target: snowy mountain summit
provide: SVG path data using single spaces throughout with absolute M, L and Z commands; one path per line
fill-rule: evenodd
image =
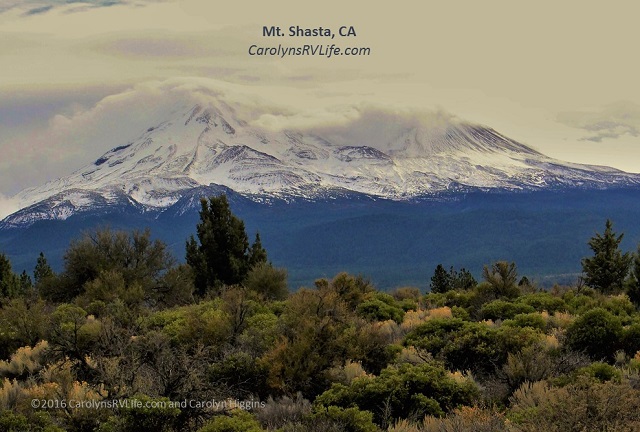
M 443 193 L 481 189 L 518 190 L 573 187 L 602 188 L 640 184 L 640 176 L 605 167 L 572 164 L 550 158 L 487 127 L 456 121 L 427 127 L 419 125 L 406 128 L 384 143 L 350 142 L 348 137 L 323 136 L 316 131 L 294 130 L 275 130 L 253 125 L 238 117 L 233 109 L 224 103 L 210 106 L 195 105 L 176 112 L 169 118 L 149 128 L 137 138 L 127 143 L 120 143 L 99 158 L 69 176 L 20 192 L 15 198 L 21 202 L 22 209 L 4 219 L 2 227 L 24 226 L 43 219 L 64 219 L 78 212 L 126 204 L 136 206 L 142 211 L 163 211 L 172 206 L 189 191 L 202 186 L 221 185 L 257 200 L 268 198 L 311 199 L 352 192 L 390 199 L 403 200 Z

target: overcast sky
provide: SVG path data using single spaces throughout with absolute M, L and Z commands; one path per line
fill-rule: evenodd
M 22 189 L 71 173 L 122 141 L 136 138 L 158 109 L 197 86 L 224 91 L 229 102 L 242 104 L 256 122 L 275 127 L 323 125 L 357 117 L 369 107 L 384 108 L 411 117 L 414 111 L 443 113 L 491 127 L 550 156 L 575 162 L 607 165 L 633 172 L 640 172 L 640 60 L 638 54 L 640 4 L 633 2 L 566 2 L 463 1 L 383 2 L 328 0 L 313 3 L 296 1 L 124 0 L 2 0 L 0 10 L 0 203 Z M 273 46 L 280 42 L 288 46 L 315 43 L 372 48 L 370 57 L 293 57 L 289 58 L 251 57 L 247 52 L 249 45 Z M 342 25 L 353 26 L 358 36 L 327 41 L 320 38 L 263 38 L 264 25 L 338 28 Z

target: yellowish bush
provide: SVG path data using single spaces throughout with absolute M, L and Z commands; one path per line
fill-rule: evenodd
M 455 371 L 453 372 L 449 372 L 449 376 L 455 380 L 458 384 L 464 384 L 468 382 L 475 383 L 475 378 L 474 380 L 473 376 L 470 371 L 465 371 L 463 372 L 459 371 Z
M 451 308 L 445 306 L 445 307 L 436 308 L 429 310 L 429 314 L 428 318 L 430 319 L 439 318 L 451 318 L 453 317 Z
M 360 362 L 352 362 L 351 360 L 347 360 L 343 366 L 331 368 L 328 373 L 332 381 L 339 382 L 343 384 L 348 385 L 356 378 L 367 376 L 369 376 L 363 368 Z
M 546 350 L 550 350 L 559 348 L 560 344 L 559 340 L 555 334 L 547 334 L 542 340 L 541 342 L 543 346 Z
M 419 350 L 412 346 L 404 347 L 399 354 L 396 360 L 397 363 L 407 363 L 416 365 L 424 363 L 433 360 L 433 356 L 428 352 L 423 350 Z
M 27 346 L 18 349 L 11 357 L 9 361 L 0 361 L 0 376 L 6 377 L 10 376 L 14 377 L 21 376 L 28 374 L 31 375 L 37 372 L 43 368 L 43 357 L 49 346 L 48 342 L 43 340 L 38 343 L 33 347 Z
M 483 323 L 489 327 L 495 327 L 496 325 L 494 321 L 490 319 L 487 319 L 479 322 Z
M 22 399 L 26 398 L 26 393 L 23 387 L 16 379 L 12 380 L 5 378 L 2 382 L 2 388 L 0 388 L 0 409 L 4 411 L 5 410 L 15 410 L 16 407 Z
M 587 377 L 581 377 L 577 383 L 558 388 L 550 386 L 544 382 L 524 383 L 511 397 L 511 408 L 508 414 L 511 421 L 510 430 L 517 432 L 528 432 L 547 431 L 551 432 L 572 431 L 604 431 L 631 432 L 640 430 L 640 393 L 626 381 L 619 382 L 609 381 L 603 383 L 595 381 Z
M 390 343 L 398 343 L 403 337 L 404 333 L 400 325 L 393 320 L 388 320 L 374 323 L 374 326 L 379 333 L 384 336 L 386 340 Z
M 451 412 L 444 418 L 440 418 L 429 416 L 424 419 L 421 431 L 428 432 L 498 432 L 507 431 L 506 421 L 503 415 L 484 408 L 464 406 Z
M 394 290 L 391 294 L 395 299 L 401 301 L 407 299 L 419 301 L 421 295 L 419 289 L 414 287 L 401 287 Z
M 407 333 L 415 328 L 421 324 L 426 320 L 429 315 L 428 311 L 421 309 L 419 309 L 416 311 L 411 310 L 405 313 L 403 320 L 400 327 L 404 333 Z
M 574 318 L 570 313 L 566 312 L 555 312 L 552 317 L 551 322 L 554 327 L 562 328 L 566 328 L 573 322 Z
M 398 422 L 394 425 L 389 427 L 386 432 L 421 432 L 421 429 L 416 425 L 412 423 L 405 419 Z
M 545 381 L 539 381 L 535 382 L 526 382 L 517 389 L 510 398 L 511 406 L 513 411 L 525 411 L 539 406 L 545 403 L 556 404 L 564 398 L 568 398 L 568 392 L 566 388 L 553 388 Z

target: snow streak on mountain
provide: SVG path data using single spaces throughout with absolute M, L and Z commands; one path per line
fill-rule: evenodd
M 179 110 L 171 117 L 148 128 L 141 136 L 127 143 L 114 143 L 115 147 L 93 162 L 69 176 L 19 193 L 16 197 L 23 209 L 4 219 L 0 227 L 24 226 L 43 219 L 64 219 L 77 212 L 107 208 L 123 204 L 136 206 L 142 211 L 162 211 L 172 206 L 188 191 L 201 186 L 222 185 L 257 200 L 305 198 L 314 199 L 352 192 L 389 199 L 406 200 L 449 192 L 495 189 L 504 190 L 554 189 L 567 187 L 602 188 L 640 184 L 640 177 L 610 168 L 567 163 L 552 159 L 487 127 L 456 121 L 437 126 L 409 126 L 383 146 L 365 142 L 338 143 L 316 132 L 297 130 L 276 131 L 251 125 L 236 115 L 234 109 L 223 102 L 209 106 L 195 105 Z

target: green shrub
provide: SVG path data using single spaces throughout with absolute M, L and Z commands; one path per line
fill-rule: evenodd
M 333 426 L 338 430 L 346 432 L 376 432 L 378 429 L 373 422 L 373 414 L 368 411 L 362 411 L 355 407 L 345 408 L 334 406 L 320 407 L 316 409 L 310 420 L 315 423 L 324 423 L 329 427 Z
M 640 349 L 640 323 L 635 323 L 623 329 L 622 338 L 622 346 L 627 355 L 634 356 Z
M 63 432 L 65 430 L 55 425 L 48 412 L 37 411 L 28 417 L 21 414 L 5 410 L 0 415 L 0 430 L 4 432 Z
M 578 369 L 576 372 L 576 376 L 584 375 L 597 380 L 601 382 L 611 381 L 620 382 L 622 377 L 622 372 L 618 369 L 613 366 L 606 363 L 600 362 L 595 362 L 590 365 L 586 367 Z
M 404 312 L 401 308 L 390 305 L 377 298 L 365 301 L 357 306 L 356 312 L 360 316 L 370 321 L 381 321 L 392 320 L 398 323 L 402 322 L 404 316 Z
M 519 327 L 523 328 L 528 327 L 540 330 L 545 331 L 547 324 L 545 320 L 540 313 L 534 312 L 533 313 L 517 314 L 513 319 L 505 321 L 502 325 Z
M 501 320 L 510 319 L 519 314 L 523 314 L 533 312 L 536 310 L 530 305 L 501 300 L 496 300 L 483 305 L 480 311 L 482 318 L 487 319 L 496 320 L 500 319 Z
M 169 402 L 169 398 L 153 398 L 143 395 L 141 395 L 131 399 L 129 404 L 118 409 L 118 415 L 111 417 L 98 428 L 98 432 L 126 432 L 130 431 L 145 432 L 154 432 L 173 431 L 172 423 L 177 419 L 181 412 L 179 408 L 165 405 Z
M 452 370 L 469 370 L 482 373 L 492 373 L 495 367 L 500 367 L 506 360 L 509 352 L 517 352 L 526 346 L 536 342 L 541 338 L 542 334 L 538 331 L 531 328 L 522 328 L 506 326 L 499 327 L 493 327 L 483 323 L 464 321 L 458 318 L 450 319 L 432 319 L 417 327 L 407 334 L 403 343 L 406 346 L 414 346 L 431 353 L 433 357 L 444 362 L 447 367 Z
M 218 415 L 211 420 L 204 426 L 197 431 L 199 432 L 262 432 L 263 430 L 260 426 L 259 422 L 248 412 L 241 410 L 234 410 L 230 416 L 224 415 Z
M 426 414 L 439 416 L 459 406 L 471 404 L 479 395 L 479 390 L 472 380 L 459 376 L 454 376 L 438 363 L 424 363 L 416 365 L 403 363 L 385 368 L 379 376 L 363 377 L 353 380 L 349 386 L 335 384 L 315 400 L 316 406 L 323 407 L 339 406 L 345 408 L 356 406 L 361 410 L 372 411 L 375 423 L 383 427 L 389 425 L 392 419 L 401 418 L 423 418 Z
M 538 312 L 546 311 L 549 313 L 553 313 L 559 311 L 566 311 L 567 306 L 564 300 L 547 292 L 537 292 L 539 293 L 528 294 L 517 299 L 517 302 L 533 307 Z
M 592 359 L 599 360 L 603 359 L 612 360 L 616 352 L 620 346 L 623 329 L 619 319 L 607 311 L 601 308 L 594 308 L 578 318 L 568 327 L 566 335 L 566 345 L 575 350 L 586 352 Z

